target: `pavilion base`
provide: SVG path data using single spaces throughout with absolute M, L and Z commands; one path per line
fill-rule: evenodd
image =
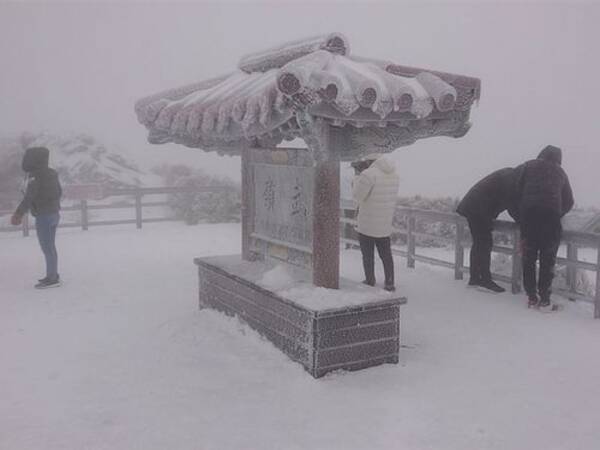
M 399 339 L 400 305 L 406 303 L 406 298 L 347 280 L 341 280 L 341 291 L 327 290 L 309 285 L 306 280 L 295 281 L 292 289 L 275 291 L 259 285 L 268 271 L 273 269 L 273 265 L 262 262 L 242 260 L 240 255 L 198 258 L 194 260 L 199 272 L 199 298 L 200 308 L 213 308 L 230 315 L 235 315 L 269 340 L 293 360 L 299 362 L 315 379 L 335 369 L 356 370 L 385 363 L 398 363 L 400 343 Z

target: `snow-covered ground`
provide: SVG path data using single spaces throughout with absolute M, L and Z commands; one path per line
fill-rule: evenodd
M 399 291 L 410 299 L 402 310 L 400 363 L 351 373 L 336 373 L 316 380 L 237 319 L 197 308 L 197 281 L 193 256 L 236 253 L 240 247 L 239 224 L 186 226 L 178 223 L 144 225 L 141 231 L 129 226 L 94 228 L 86 232 L 73 229 L 59 230 L 60 271 L 65 284 L 57 289 L 37 291 L 31 287 L 44 268 L 35 237 L 23 238 L 16 233 L 0 235 L 0 449 L 56 449 L 199 449 L 203 450 L 254 449 L 444 449 L 469 450 L 498 449 L 593 450 L 600 441 L 600 359 L 597 350 L 600 340 L 600 321 L 593 320 L 589 305 L 567 302 L 564 312 L 545 314 L 526 309 L 523 296 L 484 294 L 452 279 L 452 271 L 421 265 L 411 271 L 399 257 L 396 266 Z M 343 276 L 360 281 L 362 275 L 358 251 L 345 249 L 342 254 Z

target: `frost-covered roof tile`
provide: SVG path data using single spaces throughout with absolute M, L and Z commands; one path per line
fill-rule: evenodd
M 301 109 L 315 116 L 322 116 L 338 125 L 351 124 L 356 127 L 375 126 L 423 119 L 458 110 L 468 110 L 473 102 L 479 98 L 479 79 L 406 67 L 390 63 L 349 56 L 348 41 L 339 32 L 294 42 L 242 58 L 236 71 L 230 74 L 191 85 L 165 91 L 138 101 L 135 108 L 139 121 L 148 128 L 152 142 L 179 142 L 192 147 L 276 134 Z

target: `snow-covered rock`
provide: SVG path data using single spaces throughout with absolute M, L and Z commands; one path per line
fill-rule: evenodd
M 64 185 L 97 183 L 112 187 L 141 186 L 156 186 L 162 184 L 159 175 L 149 173 L 124 157 L 120 149 L 110 147 L 106 144 L 87 134 L 78 134 L 60 135 L 49 133 L 24 134 L 20 136 L 0 139 L 0 161 L 10 161 L 19 160 L 25 148 L 37 146 L 47 147 L 50 151 L 50 166 L 58 170 L 61 181 Z M 16 177 L 23 175 L 19 173 Z

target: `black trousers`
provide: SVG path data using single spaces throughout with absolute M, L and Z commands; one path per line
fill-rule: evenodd
M 560 216 L 554 212 L 541 209 L 532 208 L 521 212 L 521 220 L 520 224 L 522 241 L 521 242 L 523 254 L 522 258 L 523 270 L 523 283 L 526 293 L 531 296 L 536 294 L 536 264 L 539 258 L 539 276 L 537 280 L 537 292 L 542 298 L 550 296 L 557 254 L 560 243 L 562 231 Z
M 492 231 L 493 229 L 493 220 L 491 217 L 471 216 L 467 218 L 472 238 L 472 244 L 470 252 L 470 278 L 474 281 L 488 281 L 492 279 L 490 267 L 491 261 L 491 253 L 493 245 Z
M 394 286 L 394 267 L 390 237 L 372 237 L 359 233 L 359 242 L 362 255 L 363 266 L 367 284 L 371 285 L 375 285 L 374 259 L 374 248 L 376 247 L 383 264 L 385 280 L 385 286 Z

